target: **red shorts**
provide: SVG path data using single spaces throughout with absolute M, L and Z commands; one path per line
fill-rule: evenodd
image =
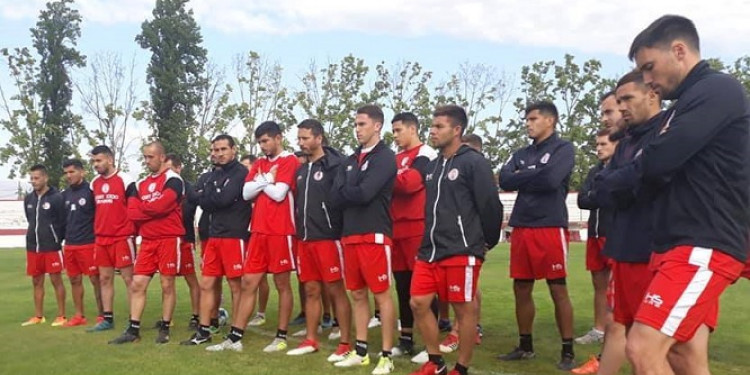
M 322 281 L 329 283 L 342 280 L 343 276 L 342 268 L 343 258 L 343 250 L 340 242 L 332 240 L 306 241 L 301 240 L 297 242 L 297 271 L 301 282 L 316 281 Z
M 194 243 L 189 242 L 187 241 L 181 240 L 180 250 L 179 265 L 179 269 L 178 276 L 195 275 L 194 248 Z
M 611 282 L 613 286 L 613 295 L 610 300 L 612 309 L 614 322 L 615 321 L 628 327 L 633 324 L 636 314 L 645 295 L 648 287 L 653 277 L 653 273 L 650 269 L 648 263 L 639 263 L 619 262 L 612 260 Z
M 217 277 L 225 276 L 230 279 L 241 277 L 243 273 L 243 266 L 247 254 L 245 241 L 238 238 L 208 238 L 202 260 L 202 276 Z
M 588 237 L 586 244 L 586 270 L 592 272 L 597 272 L 605 270 L 609 268 L 609 258 L 603 255 L 602 251 L 606 242 L 606 238 L 602 237 Z
M 293 271 L 295 268 L 295 245 L 296 239 L 290 235 L 269 235 L 257 233 L 253 233 L 250 239 L 248 249 L 248 258 L 244 265 L 244 273 L 249 274 L 265 273 L 278 274 Z
M 410 290 L 411 296 L 420 296 L 438 294 L 438 300 L 451 303 L 471 302 L 475 298 L 482 261 L 472 256 L 458 255 L 432 263 L 417 260 L 414 268 Z
M 750 279 L 750 255 L 747 260 L 743 271 L 741 275 L 743 277 Z
M 202 257 L 204 253 L 207 246 L 207 244 L 208 240 L 200 240 L 201 256 Z
M 386 291 L 390 288 L 391 274 L 391 246 L 387 244 L 364 243 L 344 244 L 344 272 L 346 287 L 349 290 L 359 290 L 367 287 L 375 294 L 381 293 Z
M 89 276 L 99 275 L 98 268 L 95 263 L 95 244 L 87 244 L 85 245 L 64 245 L 64 251 L 65 267 L 68 277 L 74 277 L 83 274 Z
M 394 272 L 405 271 L 413 271 L 415 266 L 416 257 L 423 240 L 423 235 L 418 236 L 393 239 L 392 256 L 392 268 Z
M 143 239 L 134 266 L 134 275 L 143 275 L 152 276 L 158 271 L 161 275 L 168 276 L 176 276 L 180 271 L 180 246 L 181 240 L 178 236 L 173 238 L 169 238 L 150 240 Z
M 128 237 L 108 245 L 95 244 L 95 262 L 98 267 L 105 267 L 121 269 L 132 266 L 136 256 L 134 237 Z
M 63 252 L 61 251 L 41 252 L 27 251 L 27 265 L 26 269 L 27 275 L 32 277 L 47 274 L 57 274 L 62 272 L 64 268 Z
M 510 277 L 514 279 L 546 279 L 550 280 L 563 278 L 567 276 L 567 258 L 569 233 L 565 228 L 555 227 L 534 228 L 518 227 L 513 229 L 511 236 Z

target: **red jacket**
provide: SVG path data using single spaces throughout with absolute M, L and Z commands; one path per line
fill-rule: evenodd
M 127 209 L 127 189 L 135 190 L 134 184 L 128 177 L 117 171 L 109 176 L 103 176 L 99 175 L 92 180 L 91 185 L 96 206 L 94 224 L 95 240 L 96 244 L 103 245 L 109 245 L 128 237 L 134 236 L 136 231 L 132 222 L 128 220 Z
M 403 150 L 396 155 L 396 160 L 398 171 L 393 190 L 393 195 L 391 203 L 391 216 L 393 220 L 393 239 L 421 236 L 424 234 L 425 206 L 425 191 L 423 179 L 424 169 L 430 161 L 437 157 L 436 151 L 427 145 L 421 144 L 408 150 Z
M 184 183 L 179 175 L 169 169 L 157 175 L 150 175 L 137 183 L 137 193 L 128 198 L 128 218 L 136 224 L 143 239 L 147 240 L 185 236 L 185 231 L 182 221 L 182 213 L 181 204 L 184 193 Z

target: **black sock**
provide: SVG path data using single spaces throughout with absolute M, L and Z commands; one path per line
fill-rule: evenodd
M 437 366 L 439 371 L 444 365 L 445 367 L 445 363 L 441 354 L 428 354 L 429 362 L 431 362 Z
M 562 356 L 564 357 L 568 357 L 572 358 L 574 357 L 573 344 L 573 339 L 571 338 L 563 338 L 562 341 Z
M 406 348 L 410 348 L 414 346 L 413 335 L 412 331 L 407 333 L 403 332 L 402 332 L 400 337 L 399 338 L 400 345 Z
M 519 337 L 519 347 L 524 351 L 528 352 L 532 352 L 534 351 L 533 346 L 532 334 L 520 334 Z
M 164 330 L 169 331 L 170 327 L 170 325 L 171 321 L 163 320 L 162 318 L 162 323 L 160 329 L 160 330 Z
M 218 318 L 211 318 L 210 322 L 210 326 L 215 327 L 219 327 L 219 322 Z
M 332 327 L 339 327 L 339 323 L 337 319 L 338 318 L 333 318 L 333 323 Z
M 138 336 L 139 336 L 140 328 L 140 321 L 136 320 L 130 319 L 128 329 L 127 327 L 127 332 L 133 335 Z
M 382 357 L 386 358 L 390 358 L 392 354 L 392 353 L 389 349 L 388 351 L 384 350 L 382 352 Z
M 114 319 L 113 312 L 103 312 L 103 316 L 104 320 L 112 324 Z
M 323 321 L 327 321 L 331 320 L 331 314 L 329 313 L 324 313 L 323 316 Z
M 209 326 L 201 325 L 199 325 L 199 327 L 197 331 L 198 336 L 203 337 L 210 337 L 211 333 L 210 334 Z
M 367 355 L 368 345 L 366 341 L 356 340 L 355 346 L 356 354 L 360 356 L 361 357 L 363 357 Z
M 287 330 L 285 330 L 277 329 L 276 338 L 282 339 L 286 340 L 287 338 Z
M 374 317 L 378 319 L 379 321 L 380 317 L 380 310 L 376 309 L 374 312 Z
M 200 320 L 199 319 L 199 315 L 195 314 L 192 314 L 191 320 L 196 321 Z
M 244 334 L 244 330 L 233 326 L 230 329 L 229 336 L 228 334 L 227 339 L 231 340 L 234 344 L 242 339 Z
M 454 368 L 460 375 L 468 375 L 468 368 L 458 363 L 457 362 Z

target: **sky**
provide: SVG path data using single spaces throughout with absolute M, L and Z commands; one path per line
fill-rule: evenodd
M 212 63 L 230 68 L 234 56 L 253 50 L 268 60 L 280 63 L 284 68 L 285 84 L 299 86 L 299 78 L 313 60 L 319 65 L 338 60 L 350 53 L 372 66 L 383 61 L 389 66 L 404 61 L 417 61 L 440 78 L 455 70 L 463 63 L 490 65 L 510 75 L 517 74 L 522 66 L 542 60 L 562 60 L 565 53 L 574 54 L 578 63 L 593 57 L 603 62 L 603 75 L 615 78 L 633 67 L 626 55 L 633 37 L 655 19 L 664 14 L 680 14 L 692 19 L 699 30 L 703 55 L 732 61 L 750 51 L 750 0 L 614 1 L 576 0 L 471 0 L 459 1 L 437 0 L 381 0 L 377 1 L 333 0 L 193 0 L 187 5 L 193 9 Z M 145 71 L 149 55 L 133 42 L 142 22 L 150 17 L 155 0 L 77 0 L 74 5 L 83 16 L 82 33 L 78 46 L 85 55 L 116 52 L 126 59 L 135 58 L 141 97 L 146 98 Z M 0 0 L 0 48 L 31 46 L 29 28 L 33 27 L 45 1 L 31 0 Z M 9 88 L 7 66 L 0 65 L 0 84 Z M 8 166 L 0 166 L 0 180 L 7 176 Z M 134 137 L 147 134 L 143 128 L 128 135 Z M 0 132 L 0 142 L 7 142 L 7 134 Z

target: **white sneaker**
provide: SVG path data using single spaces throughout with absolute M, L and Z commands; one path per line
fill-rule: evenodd
M 327 359 L 327 361 L 332 363 L 339 362 L 344 360 L 349 356 L 352 351 L 353 350 L 346 350 L 340 346 L 339 345 L 336 352 L 332 353 Z
M 293 337 L 303 337 L 307 335 L 307 331 L 305 327 L 304 329 L 298 331 L 292 334 Z M 317 333 L 321 335 L 323 330 L 321 326 L 318 326 L 318 327 Z
M 382 324 L 379 318 L 374 316 L 369 320 L 368 325 L 368 329 L 370 329 L 378 327 Z
M 288 351 L 286 354 L 291 356 L 295 356 L 307 354 L 317 352 L 318 348 L 316 343 L 311 341 L 306 340 L 296 348 Z
M 604 339 L 604 332 L 598 330 L 593 328 L 582 336 L 577 338 L 574 340 L 576 344 L 586 345 L 589 344 L 602 343 Z
M 265 315 L 257 314 L 248 322 L 247 326 L 261 326 L 265 324 L 266 320 Z
M 344 360 L 334 363 L 334 366 L 339 367 L 347 367 L 364 366 L 368 366 L 370 363 L 370 359 L 368 354 L 362 357 L 356 354 L 356 351 L 352 350 L 347 356 Z
M 428 362 L 429 360 L 429 356 L 426 350 L 424 350 L 419 353 L 410 359 L 412 363 L 421 364 L 419 365 L 424 364 Z
M 381 356 L 378 363 L 376 367 L 372 372 L 373 375 L 385 375 L 389 374 L 394 371 L 395 367 L 393 361 L 390 357 L 383 357 Z
M 342 337 L 341 336 L 340 328 L 334 326 L 328 336 L 328 340 L 338 340 Z
M 288 346 L 287 342 L 285 339 L 275 338 L 272 342 L 263 349 L 264 352 L 269 353 L 275 352 L 282 351 L 286 350 Z
M 233 342 L 227 339 L 222 342 L 218 344 L 205 347 L 207 351 L 216 352 L 228 350 L 239 352 L 243 351 L 243 346 L 242 341 Z

